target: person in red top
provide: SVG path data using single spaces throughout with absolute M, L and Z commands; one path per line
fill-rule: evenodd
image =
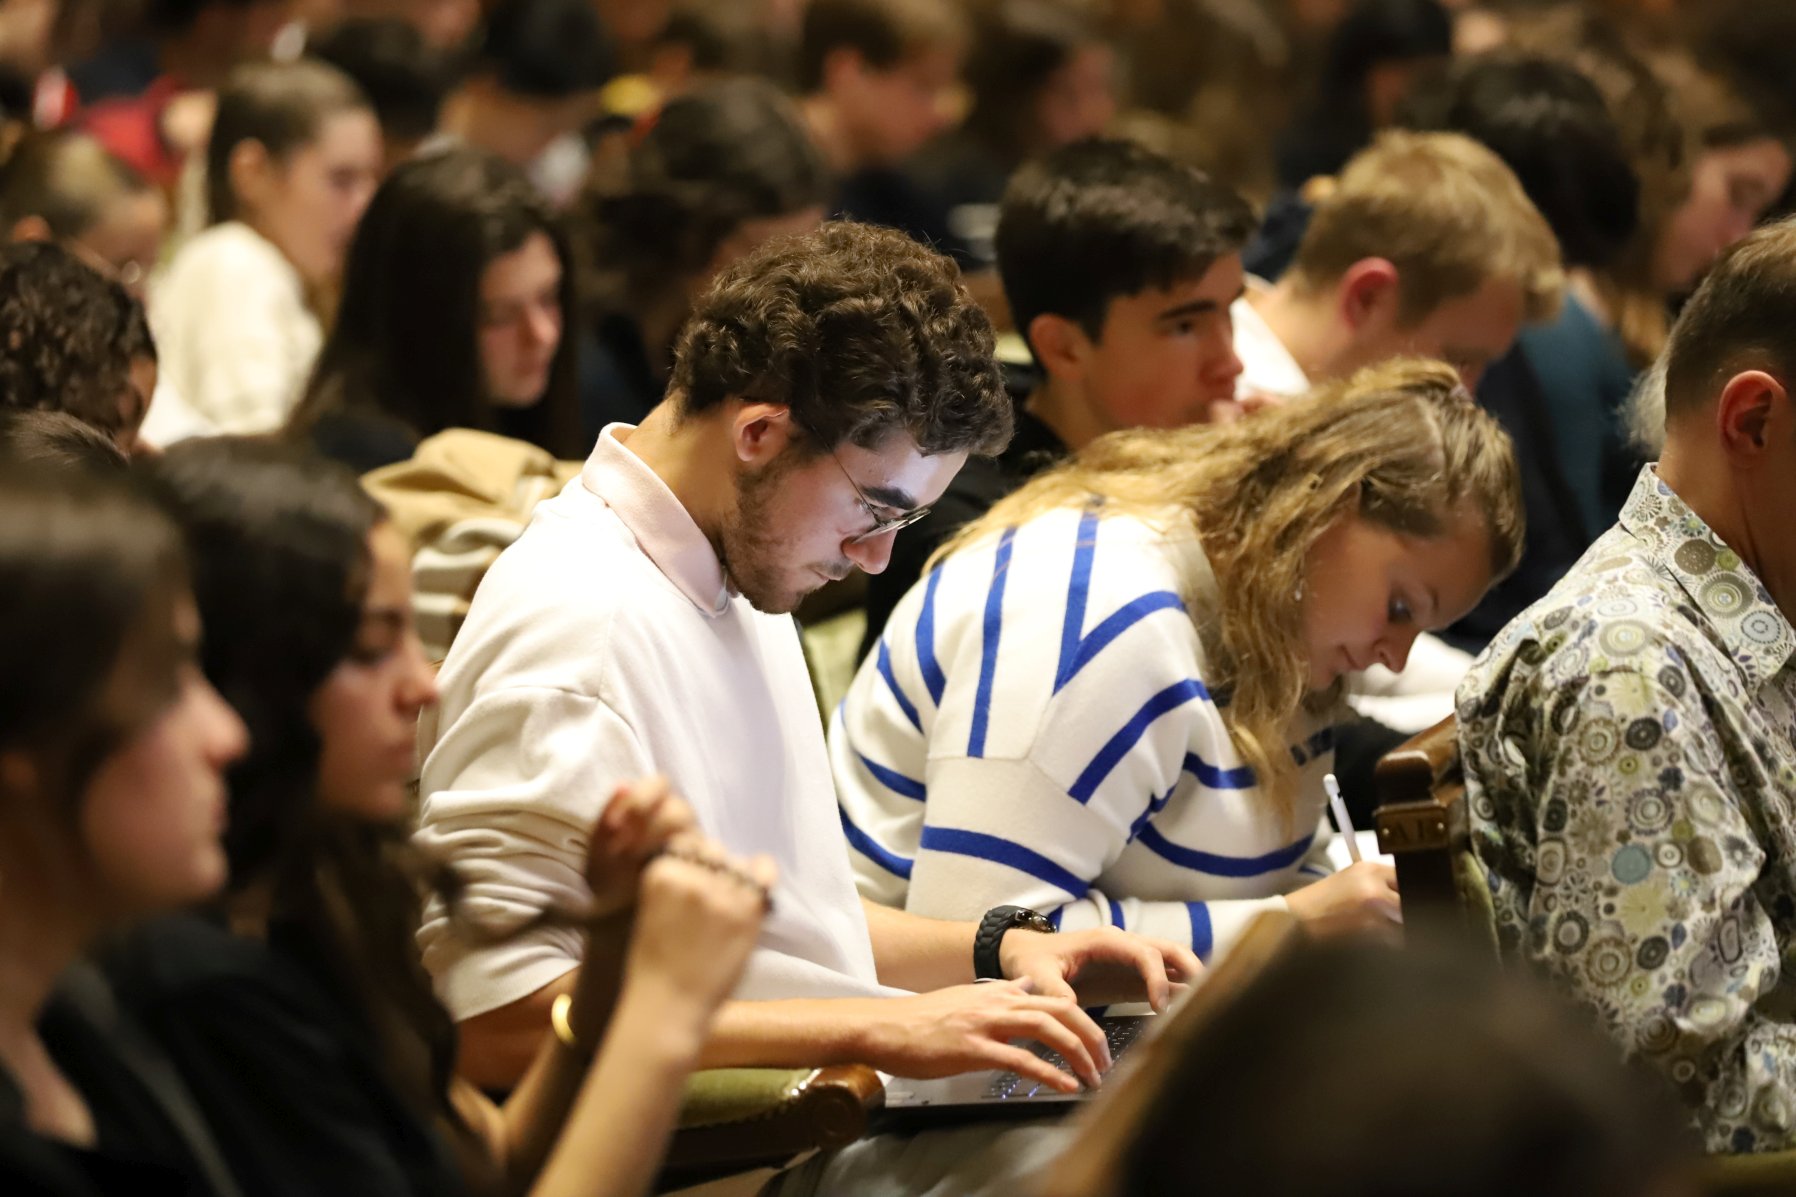
M 188 154 L 206 143 L 213 110 L 212 93 L 235 65 L 266 52 L 285 15 L 282 0 L 154 0 L 150 15 L 161 73 L 140 95 L 105 99 L 78 113 L 76 123 L 100 141 L 110 152 L 162 188 L 173 188 Z

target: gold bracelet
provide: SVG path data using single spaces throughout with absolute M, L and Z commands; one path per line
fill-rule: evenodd
M 551 1028 L 557 1040 L 563 1045 L 576 1050 L 584 1050 L 569 1021 L 569 1012 L 573 1004 L 573 997 L 571 993 L 562 993 L 555 998 L 551 1006 L 550 1017 Z

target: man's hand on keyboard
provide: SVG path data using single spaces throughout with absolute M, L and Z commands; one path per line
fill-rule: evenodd
M 857 1058 L 883 1071 L 912 1078 L 944 1077 L 984 1069 L 1006 1069 L 1065 1092 L 1076 1091 L 1082 1083 L 1096 1088 L 1112 1061 L 1103 1031 L 1069 997 L 1037 995 L 1029 982 L 1007 981 L 955 986 L 913 996 L 862 1001 L 851 999 L 829 1004 L 839 1013 L 858 1022 Z M 1040 1042 L 1063 1058 L 1072 1072 L 1062 1070 L 1014 1040 Z

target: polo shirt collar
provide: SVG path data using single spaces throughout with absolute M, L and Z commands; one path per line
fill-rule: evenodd
M 684 506 L 660 477 L 624 443 L 636 427 L 616 422 L 604 428 L 580 475 L 585 488 L 612 509 L 634 536 L 640 548 L 700 611 L 715 618 L 729 609 L 732 595 L 715 549 Z

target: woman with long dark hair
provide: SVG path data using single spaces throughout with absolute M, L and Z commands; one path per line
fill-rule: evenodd
M 252 752 L 230 773 L 229 890 L 216 916 L 163 921 L 113 959 L 122 995 L 175 1057 L 249 1192 L 266 1194 L 439 1194 L 496 1191 L 622 1195 L 646 1191 L 673 1123 L 682 1081 L 753 944 L 771 875 L 765 862 L 736 863 L 692 833 L 690 813 L 657 782 L 622 788 L 591 832 L 588 870 L 597 898 L 589 911 L 545 913 L 552 934 L 590 935 L 589 957 L 611 966 L 588 970 L 528 1075 L 502 1110 L 454 1078 L 454 1025 L 433 995 L 413 941 L 425 868 L 408 849 L 415 719 L 434 701 L 434 677 L 411 626 L 409 564 L 403 540 L 348 471 L 276 442 L 217 440 L 179 445 L 157 463 L 153 478 L 191 547 L 199 606 L 210 622 L 204 668 L 252 729 Z M 564 1116 L 609 1135 L 560 1136 Z
M 27 465 L 10 436 L 0 467 L 0 607 L 7 631 L 0 642 L 0 886 L 0 1190 L 62 1195 L 132 1192 L 222 1194 L 237 1191 L 218 1161 L 202 1125 L 177 1117 L 193 1105 L 155 1070 L 156 1056 L 113 1017 L 104 985 L 77 961 L 100 940 L 137 918 L 210 898 L 224 882 L 226 865 L 218 835 L 224 811 L 224 767 L 244 750 L 244 727 L 207 682 L 193 660 L 199 629 L 178 534 L 154 509 L 123 487 L 121 462 L 106 466 L 107 445 L 94 434 L 98 445 Z M 7 422 L 69 420 L 53 413 L 17 412 Z
M 575 409 L 573 343 L 563 332 L 574 302 L 571 256 L 559 223 L 521 171 L 486 151 L 457 147 L 401 164 L 375 194 L 351 245 L 337 320 L 289 428 L 327 455 L 363 472 L 409 458 L 418 441 L 452 427 L 482 430 L 529 442 L 561 458 L 584 458 L 586 450 Z

